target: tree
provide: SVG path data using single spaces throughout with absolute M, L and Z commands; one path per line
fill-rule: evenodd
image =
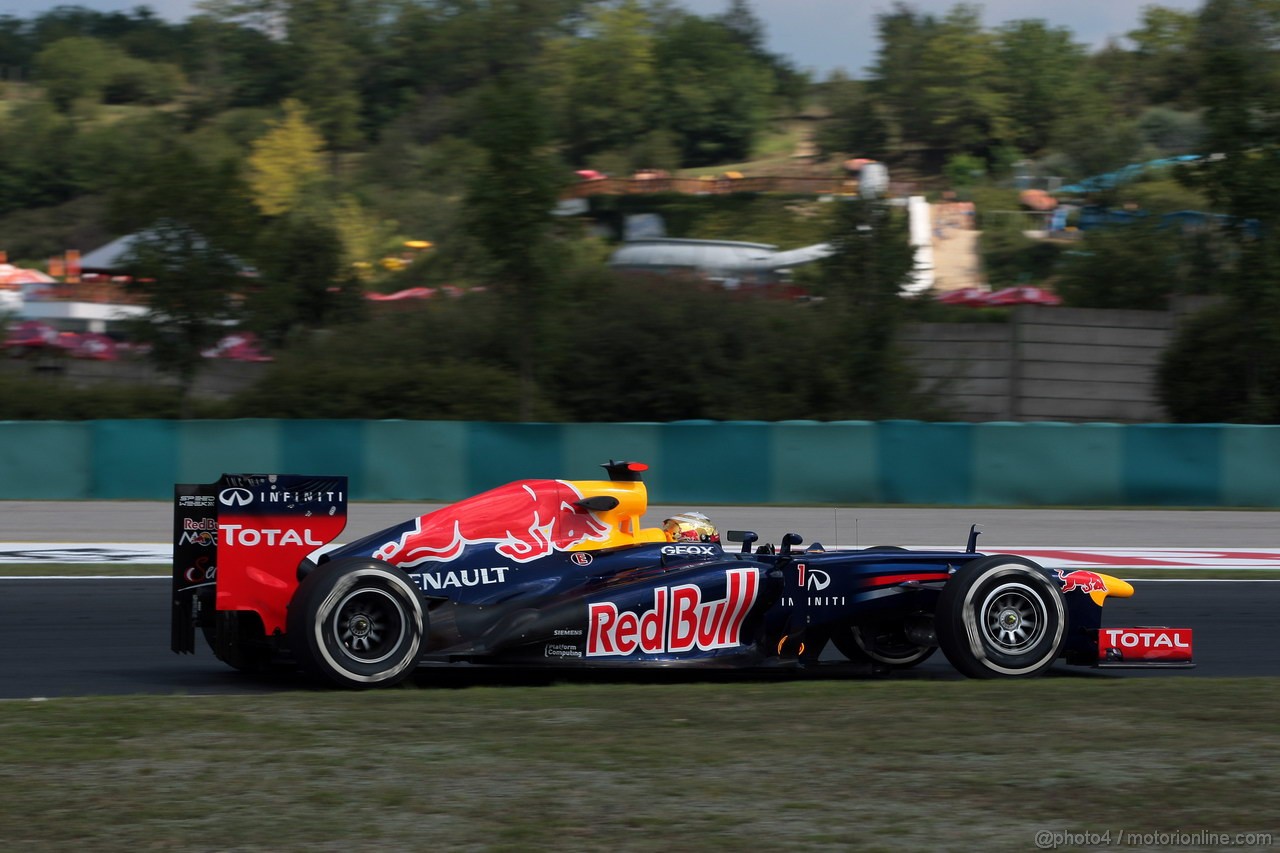
M 523 330 L 517 344 L 522 397 L 522 419 L 536 408 L 536 370 L 540 328 L 553 280 L 552 210 L 556 202 L 564 170 L 547 149 L 548 132 L 546 115 L 540 105 L 537 92 L 523 74 L 504 74 L 484 87 L 476 105 L 476 141 L 484 151 L 485 163 L 471 181 L 464 207 L 468 233 L 484 248 L 490 262 L 485 278 L 498 291 L 513 322 L 510 327 Z
M 1013 143 L 1026 153 L 1036 153 L 1047 146 L 1054 123 L 1074 110 L 1079 77 L 1084 63 L 1084 49 L 1072 40 L 1072 34 L 1066 28 L 1049 28 L 1043 20 L 1018 20 L 1004 25 L 996 34 L 997 55 L 1002 67 L 998 87 L 1004 93 Z
M 1173 104 L 1186 108 L 1195 105 L 1199 78 L 1193 53 L 1197 27 L 1196 14 L 1151 4 L 1142 9 L 1142 27 L 1129 32 L 1126 37 L 1134 43 L 1132 70 L 1136 89 L 1148 105 Z
M 914 251 L 908 240 L 905 216 L 887 205 L 850 199 L 839 203 L 830 240 L 834 254 L 820 262 L 825 303 L 822 307 L 835 315 L 832 340 L 827 341 L 827 356 L 838 371 L 838 399 L 843 398 L 843 410 L 858 417 L 889 417 L 905 408 L 904 399 L 913 395 L 911 377 L 895 348 L 896 333 L 902 317 L 901 288 L 914 269 Z
M 239 298 L 250 285 L 245 262 L 256 230 L 252 207 L 234 162 L 205 164 L 188 149 L 179 144 L 152 163 L 150 171 L 135 184 L 120 188 L 112 197 L 112 217 L 122 231 L 141 229 L 126 261 L 126 270 L 132 277 L 129 287 L 142 297 L 149 311 L 134 327 L 135 339 L 152 344 L 150 357 L 159 368 L 177 375 L 185 396 L 204 362 L 201 354 L 226 334 L 227 324 L 239 319 Z
M 124 266 L 133 277 L 131 288 L 145 297 L 149 313 L 131 324 L 134 338 L 151 346 L 149 357 L 160 368 L 177 376 L 185 397 L 203 363 L 203 352 L 214 346 L 238 317 L 234 296 L 242 283 L 239 266 L 234 257 L 187 224 L 172 220 L 160 220 L 144 233 L 137 235 Z
M 1073 111 L 1059 117 L 1051 130 L 1051 146 L 1068 157 L 1072 170 L 1072 177 L 1081 178 L 1102 174 L 1135 162 L 1141 156 L 1142 138 L 1134 122 L 1119 114 L 1105 90 L 1105 81 L 1091 72 L 1085 75 L 1089 84 L 1081 89 Z
M 37 52 L 38 41 L 34 37 L 33 29 L 27 22 L 4 13 L 0 18 L 0 79 L 22 79 L 30 73 L 30 67 Z
M 881 45 L 873 72 L 872 89 L 894 118 L 902 143 L 926 147 L 935 165 L 953 153 L 968 153 L 990 158 L 995 149 L 1010 141 L 1011 131 L 1006 102 L 1007 97 L 1000 85 L 1003 75 L 995 37 L 981 29 L 979 7 L 959 2 L 942 20 L 918 13 L 899 1 L 890 13 L 877 15 Z
M 924 141 L 936 150 L 945 153 L 969 153 L 987 155 L 1011 136 L 1005 94 L 997 87 L 1001 69 L 996 56 L 995 39 L 981 27 L 978 7 L 961 4 L 954 6 L 925 45 L 924 53 L 916 59 L 922 67 L 921 89 L 916 98 L 916 107 L 927 119 Z
M 1280 246 L 1275 236 L 1280 230 L 1280 79 L 1280 7 L 1268 0 L 1208 0 L 1200 13 L 1194 49 L 1200 60 L 1200 92 L 1208 135 L 1206 148 L 1214 154 L 1187 176 L 1231 216 L 1226 233 L 1238 259 L 1220 282 L 1227 302 L 1183 329 L 1166 356 L 1161 375 L 1163 400 L 1176 417 L 1197 419 L 1212 411 L 1222 421 L 1280 422 Z M 1232 373 L 1209 377 L 1192 365 L 1229 357 Z M 1226 338 L 1231 344 L 1226 354 L 1214 352 Z M 1224 382 L 1233 386 L 1229 393 L 1223 389 Z
M 293 88 L 296 97 L 304 104 L 332 152 L 351 149 L 362 137 L 360 126 L 361 101 L 358 84 L 365 57 L 353 43 L 362 33 L 361 21 L 356 13 L 360 4 L 341 0 L 289 0 L 286 13 L 287 39 L 298 71 Z
M 75 122 L 46 102 L 32 102 L 18 105 L 0 127 L 0 213 L 27 207 L 36 207 L 58 203 L 74 197 L 80 190 L 75 178 L 74 143 L 77 137 Z
M 363 304 L 363 291 L 351 265 L 343 262 L 343 247 L 338 230 L 323 212 L 304 209 L 276 218 L 264 231 L 257 250 L 258 275 L 244 305 L 244 314 L 250 326 L 274 344 L 282 344 L 295 328 L 317 328 L 358 320 Z
M 278 216 L 293 209 L 307 189 L 325 177 L 322 155 L 324 140 L 309 124 L 307 112 L 300 102 L 290 99 L 283 103 L 283 118 L 269 123 L 267 132 L 253 142 L 248 162 L 254 201 L 262 212 L 269 216 Z
M 651 22 L 637 0 L 625 0 L 616 7 L 599 7 L 592 10 L 584 32 L 577 37 L 560 39 L 551 49 L 562 52 L 566 79 L 562 101 L 564 113 L 562 135 L 567 141 L 570 156 L 575 163 L 584 163 L 589 156 L 605 151 L 626 149 L 653 127 L 660 104 L 657 98 L 657 78 L 655 68 L 655 38 Z
M 36 75 L 50 101 L 63 111 L 69 110 L 73 102 L 80 100 L 98 102 L 111 75 L 113 66 L 122 56 L 119 50 L 97 39 L 82 37 L 71 37 L 57 41 L 40 51 L 35 61 Z
M 685 165 L 697 166 L 745 160 L 750 156 L 754 140 L 763 127 L 774 88 L 774 81 L 768 69 L 753 58 L 721 24 L 685 14 L 659 31 L 656 55 L 660 81 L 664 122 L 678 137 Z
M 1176 231 L 1161 227 L 1159 222 L 1145 221 L 1088 230 L 1082 244 L 1075 250 L 1065 255 L 1058 271 L 1061 277 L 1057 284 L 1057 291 L 1068 305 L 1075 307 L 1150 310 L 1168 310 L 1168 298 L 1177 291 L 1179 284 L 1178 256 L 1189 247 L 1182 246 Z
M 879 159 L 886 157 L 890 150 L 889 129 L 882 115 L 879 103 L 863 82 L 848 79 L 842 72 L 836 72 L 823 86 L 824 100 L 831 116 L 819 128 L 817 141 L 824 154 L 841 153 Z
M 879 35 L 879 47 L 876 60 L 871 69 L 871 88 L 876 97 L 888 110 L 897 126 L 900 138 L 906 142 L 916 142 L 929 138 L 929 118 L 918 107 L 917 100 L 924 85 L 924 70 L 920 58 L 940 26 L 933 16 L 919 14 L 904 2 L 897 1 L 890 12 L 878 14 L 876 18 Z

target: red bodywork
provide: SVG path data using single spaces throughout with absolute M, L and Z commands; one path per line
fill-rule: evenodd
M 1143 627 L 1125 628 L 1103 628 L 1098 631 L 1098 661 L 1128 663 L 1138 661 L 1169 663 L 1189 663 L 1192 659 L 1192 628 Z
M 497 552 L 519 564 L 545 556 L 555 550 L 566 551 L 590 541 L 605 541 L 611 529 L 578 504 L 584 497 L 571 483 L 559 480 L 525 480 L 508 484 L 420 517 L 412 528 L 376 550 L 374 557 L 407 568 L 429 561 L 447 561 L 457 558 L 468 545 L 482 542 L 495 543 Z

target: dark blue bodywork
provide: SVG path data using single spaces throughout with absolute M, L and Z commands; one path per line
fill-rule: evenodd
M 904 620 L 918 614 L 926 630 L 944 584 L 954 570 L 984 555 L 975 551 L 913 551 L 883 548 L 829 551 L 814 543 L 806 548 L 765 545 L 752 549 L 751 535 L 743 549 L 727 550 L 716 544 L 644 544 L 590 551 L 555 552 L 525 563 L 514 563 L 498 554 L 492 544 L 473 544 L 449 562 L 430 562 L 404 569 L 429 602 L 429 632 L 423 662 L 611 667 L 640 665 L 736 667 L 801 665 L 814 662 L 832 634 L 859 622 Z M 693 611 L 686 606 L 683 624 L 671 603 L 678 589 L 688 604 L 695 598 L 710 621 L 715 604 L 725 602 L 720 618 L 734 623 L 729 603 L 746 605 L 734 625 L 738 642 L 674 648 L 678 643 L 651 641 L 632 648 L 607 634 L 609 625 L 648 617 L 650 630 L 658 621 L 667 639 L 680 639 Z M 1093 660 L 1101 610 L 1087 595 L 1068 594 L 1070 630 L 1064 647 L 1069 659 Z M 371 535 L 325 554 L 323 561 L 372 556 L 378 545 L 404 531 L 406 524 Z M 753 576 L 756 583 L 750 602 L 740 590 L 735 603 L 730 581 Z

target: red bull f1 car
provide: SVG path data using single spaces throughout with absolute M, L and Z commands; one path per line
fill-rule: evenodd
M 814 668 L 833 654 L 878 670 L 912 667 L 940 649 L 957 671 L 975 678 L 1024 677 L 1042 674 L 1058 659 L 1084 666 L 1191 666 L 1191 630 L 1183 628 L 1103 628 L 1101 616 L 1106 599 L 1129 597 L 1134 589 L 1123 580 L 1087 571 L 1052 572 L 1020 556 L 978 553 L 974 528 L 963 551 L 925 551 L 888 547 L 830 550 L 790 532 L 778 543 L 763 543 L 750 531 L 729 532 L 727 549 L 714 530 L 694 524 L 644 528 L 647 496 L 640 463 L 609 462 L 606 480 L 524 480 L 510 483 L 339 546 L 332 545 L 347 524 L 347 480 L 341 476 L 225 475 L 215 483 L 176 486 L 171 647 L 177 653 L 193 653 L 198 628 L 218 658 L 239 670 L 278 665 L 299 667 L 336 685 L 361 688 L 396 684 L 420 667 L 455 664 L 595 668 L 657 667 Z

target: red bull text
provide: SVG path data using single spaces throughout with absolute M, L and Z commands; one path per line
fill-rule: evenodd
M 621 612 L 614 602 L 592 603 L 588 609 L 589 630 L 586 657 L 631 655 L 636 652 L 655 654 L 688 652 L 696 649 L 704 651 L 739 646 L 742 622 L 755 602 L 759 591 L 759 572 L 755 569 L 726 570 L 726 596 L 723 600 L 703 602 L 701 587 L 692 584 L 673 587 L 659 587 L 654 590 L 653 608 L 643 613 Z

